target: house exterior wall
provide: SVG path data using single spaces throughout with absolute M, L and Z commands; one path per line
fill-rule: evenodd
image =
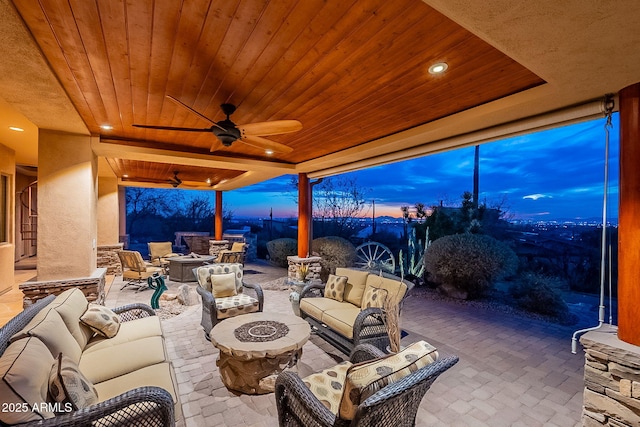
M 8 219 L 7 242 L 0 242 L 0 294 L 6 292 L 12 288 L 14 280 L 14 259 L 15 245 L 14 239 L 15 233 L 15 153 L 12 149 L 0 144 L 0 174 L 4 175 L 8 177 L 8 193 L 7 197 L 8 201 L 7 207 L 8 213 Z
M 110 177 L 100 176 L 98 179 L 98 194 L 97 217 L 98 221 L 97 228 L 97 245 L 111 245 L 119 243 L 119 212 L 118 181 L 117 177 Z
M 91 148 L 91 137 L 82 135 L 69 134 L 41 129 L 39 133 L 38 204 L 38 237 L 37 250 L 38 254 L 37 277 L 38 281 L 75 278 L 91 276 L 96 269 L 97 249 L 97 160 Z

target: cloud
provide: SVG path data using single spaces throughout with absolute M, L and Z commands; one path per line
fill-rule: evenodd
M 537 193 L 535 194 L 527 195 L 523 197 L 523 199 L 527 199 L 536 200 L 546 198 L 553 198 L 553 196 Z

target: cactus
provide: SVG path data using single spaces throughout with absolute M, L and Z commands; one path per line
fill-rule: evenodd
M 415 228 L 412 228 L 409 234 L 408 243 L 408 252 L 405 258 L 401 249 L 399 253 L 399 261 L 401 274 L 401 278 L 404 278 L 405 274 L 405 268 L 407 268 L 407 275 L 422 278 L 425 269 L 423 260 L 425 251 L 429 247 L 431 243 L 429 240 L 429 228 L 426 229 L 425 242 L 427 243 L 424 245 L 417 239 Z

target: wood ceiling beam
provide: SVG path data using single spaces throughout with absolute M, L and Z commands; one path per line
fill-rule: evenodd
M 226 157 L 186 152 L 140 147 L 108 142 L 98 140 L 97 138 L 92 138 L 92 149 L 95 154 L 103 157 L 155 162 L 180 164 L 203 167 L 258 172 L 268 172 L 277 176 L 288 173 L 295 173 L 295 166 L 291 164 L 248 159 L 233 157 Z

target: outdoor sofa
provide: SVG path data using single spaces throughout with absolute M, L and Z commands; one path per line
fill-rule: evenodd
M 413 283 L 385 273 L 347 268 L 337 268 L 334 276 L 330 275 L 327 283 L 313 283 L 304 287 L 300 294 L 300 313 L 310 324 L 315 333 L 333 345 L 345 354 L 349 354 L 359 344 L 368 343 L 384 351 L 390 342 L 382 314 L 383 301 L 387 299 L 401 310 L 403 300 L 413 287 Z
M 0 329 L 0 422 L 9 425 L 36 425 L 49 426 L 90 424 L 124 426 L 173 426 L 182 415 L 174 369 L 169 360 L 159 319 L 151 308 L 144 304 L 134 304 L 110 310 L 96 304 L 90 304 L 79 289 L 70 289 L 55 297 L 51 295 L 26 308 Z

